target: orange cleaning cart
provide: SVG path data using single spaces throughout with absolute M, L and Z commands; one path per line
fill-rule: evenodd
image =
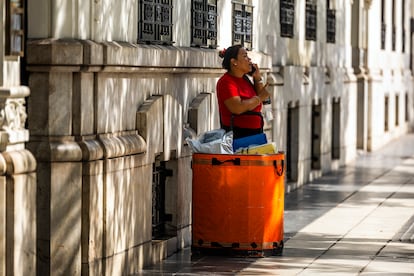
M 210 251 L 232 252 L 238 255 L 281 255 L 283 248 L 284 194 L 284 153 L 265 155 L 236 155 L 194 153 L 192 163 L 193 176 L 192 187 L 192 249 L 203 252 Z

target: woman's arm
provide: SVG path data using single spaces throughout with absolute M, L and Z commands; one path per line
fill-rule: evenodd
M 264 84 L 262 80 L 258 80 L 260 81 L 255 81 L 254 84 L 255 90 L 257 94 L 261 100 L 261 101 L 265 101 L 266 100 L 270 97 L 270 93 L 267 89 L 268 85 L 269 85 L 268 83 Z
M 224 101 L 224 103 L 231 113 L 236 114 L 240 114 L 245 112 L 248 111 L 254 110 L 262 101 L 262 100 L 259 96 L 255 96 L 251 98 L 242 100 L 240 96 L 236 96 L 228 99 Z
M 252 76 L 254 81 L 254 87 L 257 94 L 261 100 L 262 102 L 270 97 L 270 94 L 268 90 L 267 92 L 268 83 L 265 84 L 263 81 L 259 67 L 258 68 L 257 64 L 253 64 L 252 67 L 253 65 L 256 69 Z

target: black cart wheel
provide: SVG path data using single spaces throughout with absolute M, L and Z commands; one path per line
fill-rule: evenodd
M 282 240 L 280 243 L 276 243 L 276 246 L 273 248 L 272 253 L 273 256 L 282 256 L 283 254 L 284 243 Z

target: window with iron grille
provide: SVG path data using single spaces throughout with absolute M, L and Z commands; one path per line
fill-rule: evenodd
M 410 18 L 409 21 L 409 31 L 408 36 L 411 37 L 412 37 L 412 36 L 414 32 L 414 18 Z M 410 56 L 411 58 L 409 59 L 410 63 L 409 67 L 412 72 L 413 69 L 413 62 L 412 53 L 413 55 L 412 47 L 412 43 L 411 39 L 409 39 L 410 43 Z
M 381 49 L 385 49 L 386 39 L 386 32 L 385 15 L 385 5 L 384 0 L 382 0 L 381 3 Z
M 192 0 L 192 37 L 191 46 L 202 47 L 216 48 L 217 44 L 217 0 Z
M 160 157 L 157 156 L 153 165 L 152 190 L 152 238 L 157 239 L 163 237 L 167 234 L 166 229 L 166 224 L 172 221 L 172 215 L 166 213 L 166 181 L 167 177 L 172 176 L 172 170 L 166 168 L 166 161 L 160 161 Z
M 237 44 L 241 45 L 248 50 L 252 50 L 252 34 L 253 12 L 253 6 L 241 3 L 234 2 L 233 5 L 233 45 Z
M 392 28 L 392 51 L 395 51 L 396 49 L 396 28 L 394 25 Z
M 340 136 L 341 130 L 341 99 L 339 98 L 334 98 L 336 99 L 332 99 L 332 114 L 331 135 L 332 139 L 331 146 L 331 158 L 334 159 L 340 159 L 341 147 L 340 141 L 341 139 L 341 134 Z
M 142 43 L 155 44 L 163 44 L 170 45 L 173 43 L 172 38 L 172 0 L 140 0 L 139 5 L 139 24 L 138 28 L 139 32 L 138 38 L 138 42 Z
M 280 3 L 280 21 L 281 37 L 286 37 L 293 38 L 294 34 L 294 28 L 295 6 L 295 1 L 293 0 L 281 0 Z
M 389 130 L 389 126 L 388 122 L 389 118 L 389 96 L 385 96 L 384 101 L 384 132 L 388 132 Z
M 306 12 L 305 16 L 306 26 L 305 31 L 306 29 L 306 35 L 305 33 L 306 40 L 311 40 L 316 41 L 317 33 L 317 6 L 314 2 L 313 0 L 306 0 Z
M 385 49 L 386 39 L 386 25 L 387 24 L 383 23 L 381 25 L 381 49 Z
M 408 122 L 409 120 L 409 99 L 407 91 L 405 94 L 405 102 L 404 100 L 405 106 L 405 122 Z
M 393 0 L 392 3 L 392 31 L 391 35 L 392 43 L 392 51 L 395 51 L 396 49 L 396 20 L 395 11 L 396 13 L 395 4 L 395 0 Z
M 399 95 L 397 95 L 399 94 L 395 95 L 395 126 L 399 126 L 399 112 L 400 114 L 399 107 Z
M 406 18 L 405 11 L 405 0 L 402 0 L 402 30 L 401 28 L 402 36 L 402 51 L 404 54 L 405 50 L 406 33 L 405 28 L 405 16 Z
M 402 31 L 402 52 L 405 53 L 405 47 L 406 33 L 404 28 Z
M 6 14 L 5 43 L 5 55 L 24 56 L 24 1 L 16 0 L 7 0 L 6 3 Z
M 336 39 L 336 19 L 335 10 L 331 9 L 327 9 L 327 43 L 335 43 Z

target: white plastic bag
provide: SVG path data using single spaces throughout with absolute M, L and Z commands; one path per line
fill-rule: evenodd
M 212 130 L 204 133 L 200 135 L 195 139 L 185 138 L 192 151 L 196 153 L 224 154 L 233 154 L 233 132 L 231 131 L 226 133 L 224 129 L 215 129 L 217 130 Z
M 268 105 L 264 105 L 263 110 L 264 108 L 263 112 L 264 114 L 264 118 L 268 124 L 269 123 L 274 119 L 274 117 L 273 112 L 271 104 L 266 104 Z

